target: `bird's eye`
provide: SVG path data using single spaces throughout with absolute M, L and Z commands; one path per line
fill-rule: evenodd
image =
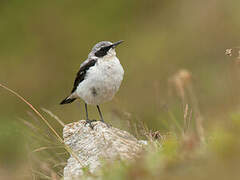
M 95 54 L 95 56 L 100 57 L 101 57 L 105 56 L 110 48 L 109 47 L 108 45 L 107 47 L 103 47 L 98 50 Z

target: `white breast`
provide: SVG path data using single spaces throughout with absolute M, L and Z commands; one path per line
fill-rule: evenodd
M 88 104 L 93 104 L 95 105 L 103 103 L 112 99 L 118 90 L 121 84 L 123 78 L 124 72 L 124 71 L 117 57 L 113 56 L 107 59 L 102 58 L 98 60 L 96 64 L 88 70 L 85 79 L 79 85 L 76 92 L 78 96 L 82 99 Z

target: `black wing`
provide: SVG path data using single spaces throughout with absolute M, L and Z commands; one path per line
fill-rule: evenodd
M 88 69 L 93 66 L 94 66 L 97 61 L 96 59 L 92 59 L 90 60 L 86 63 L 81 66 L 79 71 L 78 71 L 77 75 L 75 79 L 73 88 L 71 92 L 72 94 L 77 88 L 77 87 L 79 84 L 80 83 L 84 80 L 86 74 Z

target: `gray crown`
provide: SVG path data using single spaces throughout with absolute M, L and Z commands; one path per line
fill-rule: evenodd
M 107 46 L 114 44 L 113 43 L 109 41 L 102 41 L 100 42 L 95 45 L 94 46 L 88 56 L 89 57 L 93 56 L 100 48 Z

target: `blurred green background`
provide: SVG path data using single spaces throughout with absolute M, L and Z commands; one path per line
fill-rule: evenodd
M 85 118 L 83 102 L 81 101 L 60 107 L 59 102 L 68 95 L 71 90 L 74 79 L 80 65 L 86 58 L 93 45 L 102 40 L 116 41 L 121 40 L 126 40 L 117 50 L 117 54 L 125 70 L 124 80 L 120 89 L 114 100 L 101 106 L 106 121 L 124 128 L 129 120 L 143 121 L 149 129 L 167 131 L 167 127 L 162 122 L 170 119 L 168 113 L 161 108 L 166 105 L 181 123 L 183 118 L 181 101 L 177 95 L 172 95 L 169 90 L 168 79 L 180 69 L 186 69 L 192 73 L 192 85 L 204 119 L 205 128 L 213 122 L 226 120 L 232 112 L 240 112 L 240 98 L 239 94 L 240 86 L 240 73 L 233 60 L 224 55 L 225 49 L 240 45 L 239 33 L 240 29 L 240 1 L 228 0 L 204 0 L 200 1 L 186 0 L 132 0 L 110 1 L 105 0 L 99 1 L 54 0 L 50 1 L 44 0 L 40 1 L 20 0 L 0 0 L 0 82 L 17 91 L 39 109 L 43 107 L 50 110 L 66 123 L 72 122 Z M 0 88 L 0 161 L 9 164 L 15 164 L 23 150 L 22 144 L 24 140 L 25 130 L 22 126 L 21 118 L 31 122 L 30 109 L 21 102 L 4 90 Z M 99 118 L 95 107 L 89 107 L 90 118 Z M 56 122 L 48 118 L 51 124 L 61 133 L 62 129 Z M 13 161 L 9 161 L 9 154 Z

